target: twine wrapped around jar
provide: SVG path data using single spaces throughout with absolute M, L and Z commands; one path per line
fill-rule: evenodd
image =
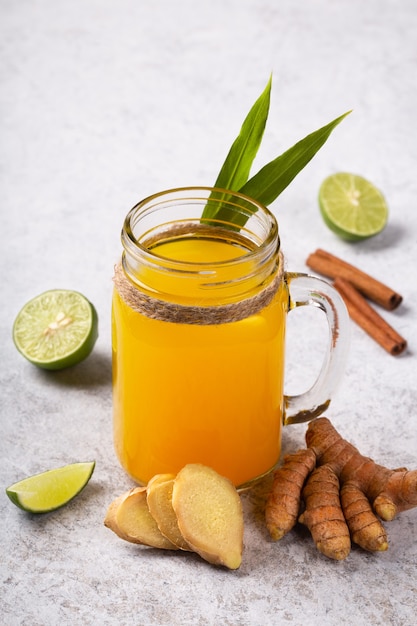
M 116 290 L 124 302 L 133 310 L 152 319 L 180 324 L 213 325 L 240 321 L 259 312 L 271 302 L 278 289 L 283 276 L 284 259 L 280 251 L 278 269 L 272 281 L 254 296 L 230 304 L 214 306 L 200 306 L 182 305 L 152 297 L 144 293 L 133 284 L 126 275 L 121 262 L 116 265 L 113 279 Z

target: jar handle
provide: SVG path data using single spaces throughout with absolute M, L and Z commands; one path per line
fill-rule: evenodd
M 293 396 L 284 395 L 284 406 L 283 421 L 284 425 L 306 422 L 322 414 L 330 404 L 331 398 L 344 370 L 347 358 L 350 335 L 350 321 L 346 307 L 339 293 L 327 282 L 319 278 L 307 274 L 286 272 L 285 277 L 289 290 L 290 303 L 289 312 L 297 307 L 309 305 L 316 306 L 324 312 L 327 319 L 329 331 L 329 341 L 321 369 L 315 382 L 306 392 Z

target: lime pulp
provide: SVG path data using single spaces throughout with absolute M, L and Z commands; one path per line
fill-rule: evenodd
M 360 241 L 376 235 L 382 231 L 386 225 L 388 217 L 388 208 L 383 194 L 368 180 L 358 175 L 344 172 L 340 172 L 327 177 L 320 186 L 319 195 L 319 206 L 324 221 L 329 228 L 340 237 L 348 241 Z
M 32 363 L 44 369 L 57 370 L 74 365 L 87 357 L 92 350 L 98 336 L 98 320 L 97 313 L 93 305 L 81 294 L 75 291 L 59 289 L 55 289 L 44 292 L 26 303 L 16 317 L 13 328 L 13 339 L 16 346 L 23 356 Z
M 20 508 L 31 513 L 43 513 L 55 510 L 66 504 L 82 491 L 90 479 L 95 467 L 95 461 L 71 464 L 28 477 L 6 488 L 6 492 L 11 501 Z

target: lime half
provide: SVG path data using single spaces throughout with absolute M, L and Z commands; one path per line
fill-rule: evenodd
M 357 241 L 369 238 L 381 232 L 387 223 L 388 215 L 388 208 L 384 196 L 372 183 L 360 176 L 349 173 L 341 172 L 330 176 L 322 182 L 319 192 L 319 204 L 322 216 L 327 226 L 340 237 L 349 241 Z
M 13 328 L 13 338 L 16 346 L 23 356 L 32 363 L 44 369 L 56 370 L 74 365 L 87 357 L 94 347 L 98 334 L 98 319 L 96 311 L 92 304 L 81 294 L 75 291 L 57 289 L 44 292 L 26 303 L 17 316 Z
M 6 488 L 6 492 L 12 502 L 23 510 L 33 513 L 45 513 L 56 509 L 66 504 L 82 491 L 90 479 L 95 467 L 95 461 L 71 464 L 26 478 Z

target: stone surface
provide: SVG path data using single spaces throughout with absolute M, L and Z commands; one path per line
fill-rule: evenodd
M 109 501 L 132 485 L 116 462 L 112 444 L 110 304 L 113 266 L 120 253 L 119 234 L 125 214 L 139 199 L 162 189 L 190 184 L 212 184 L 245 114 L 273 71 L 274 79 L 270 117 L 257 164 L 262 165 L 308 133 L 347 110 L 354 109 L 314 160 L 272 207 L 278 218 L 288 268 L 304 271 L 308 253 L 322 246 L 395 287 L 405 298 L 399 310 L 382 314 L 410 341 L 406 354 L 392 358 L 354 325 L 347 369 L 327 414 L 342 433 L 379 462 L 392 466 L 417 466 L 416 402 L 417 219 L 416 198 L 417 13 L 414 1 L 367 0 L 296 2 L 289 0 L 192 0 L 137 2 L 133 0 L 1 1 L 0 6 L 0 170 L 2 279 L 0 286 L 1 396 L 0 475 L 3 488 L 25 476 L 74 461 L 96 459 L 96 471 L 86 490 L 63 510 L 34 518 L 15 508 L 2 491 L 1 507 L 1 622 L 7 626 L 98 625 L 229 626 L 336 624 L 412 626 L 417 612 L 417 511 L 405 512 L 387 526 L 391 546 L 386 553 L 374 555 L 355 549 L 344 563 L 331 562 L 317 553 L 308 534 L 300 528 L 275 545 L 268 538 L 261 514 L 267 483 L 243 497 L 246 523 L 244 561 L 237 573 L 212 567 L 194 555 L 164 553 L 123 543 L 102 524 Z M 11 340 L 12 323 L 20 307 L 37 292 L 56 287 L 77 289 L 92 299 L 100 315 L 100 336 L 91 358 L 72 370 L 55 373 L 40 372 L 20 357 Z M 359 172 L 382 189 L 391 208 L 388 228 L 374 239 L 354 246 L 340 241 L 321 223 L 316 198 L 323 177 L 340 170 Z M 310 331 L 313 313 L 296 310 L 288 319 L 287 391 L 299 392 L 315 377 L 321 352 L 322 334 Z M 305 426 L 285 429 L 284 452 L 303 446 Z

